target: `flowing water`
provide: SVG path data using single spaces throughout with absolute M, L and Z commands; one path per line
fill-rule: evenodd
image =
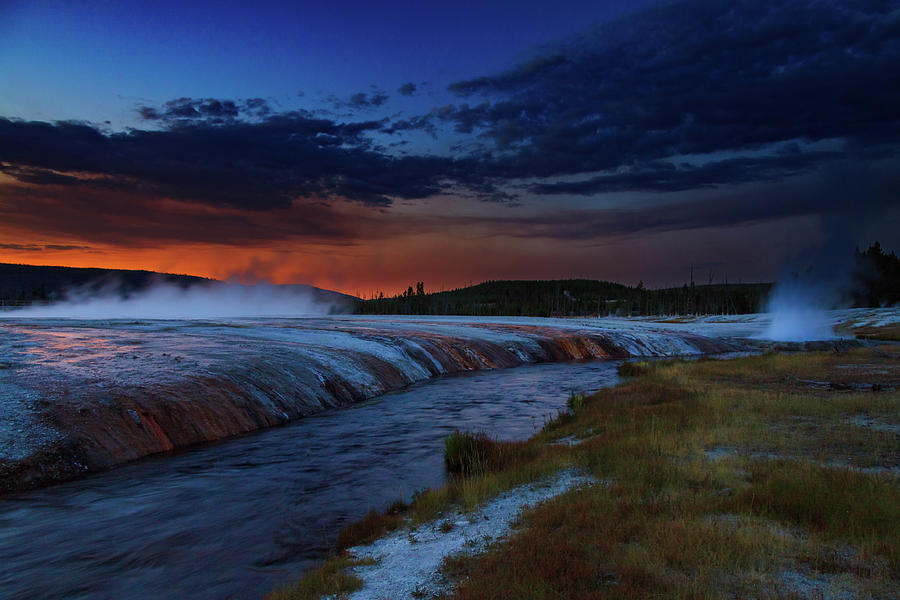
M 525 439 L 564 406 L 570 391 L 589 391 L 616 384 L 616 361 L 545 364 L 447 377 L 407 388 L 350 409 L 325 412 L 287 425 L 172 455 L 154 457 L 78 481 L 0 500 L 0 599 L 95 598 L 123 600 L 153 598 L 252 599 L 297 576 L 332 547 L 340 526 L 401 497 L 408 499 L 416 489 L 438 485 L 446 479 L 442 462 L 442 438 L 456 429 L 484 431 L 505 439 Z

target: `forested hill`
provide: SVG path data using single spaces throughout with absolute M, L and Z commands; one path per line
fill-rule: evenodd
M 363 314 L 396 314 L 560 316 L 629 315 L 743 314 L 764 310 L 773 283 L 696 285 L 692 282 L 681 287 L 658 289 L 645 289 L 643 285 L 632 287 L 604 281 L 580 279 L 563 280 L 526 280 L 492 281 L 454 290 L 426 294 L 424 282 L 418 282 L 398 296 L 359 301 L 356 311 Z M 854 269 L 835 292 L 839 306 L 874 307 L 900 304 L 900 260 L 894 252 L 887 252 L 876 242 L 863 252 L 856 250 L 853 257 Z M 798 281 L 814 283 L 815 272 L 811 275 L 801 273 Z
M 108 287 L 117 293 L 126 294 L 145 288 L 156 282 L 164 282 L 186 288 L 194 285 L 210 283 L 214 280 L 194 276 L 160 273 L 151 271 L 28 265 L 0 263 L 0 305 L 5 306 L 30 304 L 34 302 L 49 302 L 60 299 L 69 290 L 99 291 Z
M 642 286 L 632 287 L 610 282 L 581 279 L 564 280 L 530 280 L 490 281 L 465 288 L 426 294 L 423 281 L 396 297 L 380 298 L 359 302 L 357 312 L 365 314 L 403 314 L 561 316 L 665 314 L 730 314 L 756 312 L 764 301 L 772 284 L 687 285 L 679 288 L 648 290 Z

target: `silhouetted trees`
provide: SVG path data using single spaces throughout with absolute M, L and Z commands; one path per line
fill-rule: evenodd
M 405 314 L 562 316 L 665 314 L 726 314 L 755 312 L 770 288 L 770 284 L 717 285 L 648 290 L 641 285 L 634 287 L 603 281 L 574 279 L 570 280 L 525 281 L 491 281 L 459 289 L 427 294 L 421 281 L 396 297 L 385 297 L 380 293 L 376 299 L 359 302 L 357 312 L 365 314 Z
M 608 282 L 582 279 L 534 281 L 492 281 L 449 291 L 426 293 L 423 282 L 418 282 L 399 296 L 385 298 L 382 292 L 377 299 L 359 302 L 357 312 L 367 314 L 395 314 L 560 316 L 621 315 L 679 315 L 744 314 L 762 311 L 773 283 L 746 284 L 712 283 L 714 274 L 709 272 L 707 285 L 696 285 L 691 267 L 691 280 L 680 287 L 660 289 L 646 289 L 642 281 L 634 287 Z M 887 254 L 877 241 L 864 252 L 856 252 L 856 271 L 853 285 L 844 295 L 853 306 L 880 306 L 900 303 L 900 259 L 892 252 Z
M 885 253 L 880 243 L 876 241 L 864 252 L 856 251 L 855 256 L 857 267 L 853 297 L 854 306 L 887 306 L 900 303 L 900 260 L 893 251 Z

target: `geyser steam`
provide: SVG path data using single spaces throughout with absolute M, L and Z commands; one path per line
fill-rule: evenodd
M 82 289 L 68 292 L 64 301 L 44 306 L 33 306 L 0 314 L 7 317 L 44 317 L 90 319 L 204 319 L 270 317 L 295 317 L 325 315 L 340 311 L 342 307 L 337 294 L 331 299 L 328 292 L 305 286 L 279 286 L 268 284 L 247 285 L 217 282 L 184 288 L 167 282 L 157 282 L 149 287 L 123 296 L 110 286 L 98 292 Z
M 804 281 L 799 277 L 792 280 L 778 282 L 771 295 L 767 309 L 771 316 L 769 325 L 762 338 L 777 341 L 813 341 L 834 339 L 837 337 L 834 331 L 832 321 L 828 312 L 831 295 L 823 286 Z
M 852 285 L 856 265 L 854 261 L 852 229 L 848 225 L 853 219 L 841 211 L 823 220 L 823 240 L 818 247 L 809 248 L 799 256 L 795 257 L 772 291 L 767 309 L 771 316 L 769 326 L 762 338 L 780 341 L 817 341 L 837 338 L 829 311 L 840 307 Z

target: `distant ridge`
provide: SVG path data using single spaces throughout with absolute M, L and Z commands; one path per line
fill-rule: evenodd
M 21 264 L 0 263 L 0 306 L 9 307 L 51 302 L 62 300 L 68 291 L 77 290 L 88 293 L 109 290 L 123 297 L 148 288 L 155 283 L 165 283 L 185 289 L 200 285 L 224 285 L 220 280 L 180 274 L 163 273 L 154 271 L 54 266 L 41 266 Z M 315 301 L 355 302 L 356 297 L 304 284 L 288 284 L 275 287 L 309 291 Z

